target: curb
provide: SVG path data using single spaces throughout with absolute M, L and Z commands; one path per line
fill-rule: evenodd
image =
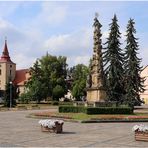
M 82 123 L 114 123 L 118 122 L 116 123 L 122 122 L 120 123 L 125 122 L 148 122 L 148 119 L 138 119 L 140 120 L 136 119 L 131 119 L 133 120 L 129 119 L 131 120 L 126 119 L 124 120 L 125 119 L 119 120 L 121 119 L 115 120 L 75 120 L 71 119 L 59 118 L 57 117 L 57 119 L 61 119 L 67 122 Z M 28 118 L 41 119 L 43 119 L 56 118 L 56 116 L 54 117 L 51 116 L 51 117 L 40 116 L 30 115 L 25 116 Z
M 49 117 L 41 116 L 30 115 L 25 116 L 28 118 L 41 119 L 50 119 L 48 118 L 52 119 L 56 119 L 54 118 L 59 119 L 61 119 L 66 122 L 80 123 L 83 121 L 79 120 L 81 121 L 71 119 L 59 118 L 55 116 L 56 117 L 51 117 L 53 116 Z
M 144 119 L 136 120 L 132 119 L 134 120 L 82 120 L 81 123 L 115 123 L 118 122 L 116 123 L 121 122 L 148 122 L 148 119 Z

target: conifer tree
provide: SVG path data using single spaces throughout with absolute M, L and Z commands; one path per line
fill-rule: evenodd
M 112 20 L 112 22 L 110 25 L 110 31 L 108 39 L 107 37 L 107 42 L 104 44 L 107 45 L 107 46 L 103 55 L 104 55 L 103 58 L 105 68 L 106 82 L 106 86 L 108 98 L 109 101 L 116 101 L 117 103 L 118 104 L 122 102 L 124 94 L 123 75 L 123 66 L 122 68 L 123 60 L 123 54 L 121 49 L 120 46 L 121 45 L 120 40 L 121 36 L 120 38 L 119 26 L 117 22 L 118 22 L 116 15 L 115 14 Z
M 126 48 L 125 57 L 125 65 L 124 63 L 125 69 L 125 86 L 126 92 L 125 103 L 129 104 L 130 106 L 137 105 L 141 102 L 140 98 L 139 93 L 144 91 L 144 87 L 143 85 L 144 79 L 140 77 L 140 73 L 142 69 L 140 66 L 141 59 L 137 57 L 138 52 L 139 48 L 138 42 L 137 41 L 137 37 L 136 39 L 134 35 L 136 32 L 136 28 L 135 30 L 134 25 L 135 23 L 133 19 L 130 19 L 128 22 L 126 34 L 127 39 L 126 40 L 126 45 L 125 50 Z

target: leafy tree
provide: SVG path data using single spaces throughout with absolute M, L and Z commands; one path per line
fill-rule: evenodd
M 74 66 L 71 71 L 72 71 L 72 77 L 74 81 L 78 80 L 82 78 L 82 79 L 86 79 L 88 74 L 88 70 L 89 71 L 87 66 L 86 66 L 82 64 L 77 64 L 79 65 Z
M 82 96 L 85 96 L 86 94 L 86 88 L 85 90 L 86 86 L 86 81 L 89 70 L 88 67 L 82 64 L 79 64 L 77 65 L 72 68 L 71 69 L 73 81 L 72 88 L 72 95 L 77 99 L 75 100 L 80 100 Z
M 30 73 L 31 73 L 31 77 L 27 84 L 27 88 L 28 90 L 26 95 L 29 96 L 31 100 L 34 100 L 38 102 L 39 103 L 42 99 L 46 98 L 47 94 L 47 89 L 44 83 L 43 78 L 43 72 L 39 64 L 39 63 L 38 59 L 34 64 L 32 68 L 31 66 Z
M 86 80 L 85 79 L 81 79 L 76 81 L 75 82 L 72 89 L 72 94 L 76 99 L 77 101 L 81 101 L 81 98 L 84 96 L 86 96 L 86 89 L 85 91 L 86 85 Z
M 16 99 L 17 99 L 19 94 L 18 87 L 15 85 L 8 83 L 6 85 L 6 89 L 4 93 L 4 106 L 6 107 L 10 107 L 10 94 L 11 92 L 11 104 L 12 106 L 11 107 L 15 107 L 16 105 Z
M 65 92 L 64 93 L 64 88 L 62 86 L 58 85 L 57 85 L 56 86 L 53 90 L 53 100 L 57 100 L 58 102 L 59 98 L 60 98 L 64 96 Z
M 31 100 L 32 97 L 31 96 L 29 92 L 24 92 L 26 93 L 22 93 L 19 98 L 18 101 L 23 104 L 24 102 L 24 104 L 28 104 Z
M 57 100 L 57 96 L 65 96 L 63 95 L 67 92 L 66 79 L 66 65 L 67 67 L 66 61 L 66 57 L 59 56 L 59 57 L 54 56 L 50 55 L 48 53 L 40 59 L 39 58 L 30 70 L 31 76 L 31 77 L 26 86 L 28 90 L 29 95 L 32 99 L 33 100 L 37 100 L 35 101 L 39 102 L 43 99 L 47 99 L 45 98 L 50 97 L 53 99 L 56 98 Z M 55 92 L 60 93 L 55 95 Z M 60 90 L 59 92 L 59 88 L 60 86 Z
M 122 68 L 123 62 L 123 55 L 122 51 L 120 47 L 120 43 L 121 44 L 119 40 L 120 38 L 119 26 L 117 22 L 118 21 L 116 16 L 115 14 L 112 20 L 112 22 L 110 25 L 110 29 L 109 38 L 107 38 L 107 42 L 105 43 L 107 46 L 105 49 L 104 55 L 104 59 L 105 73 L 107 80 L 106 79 L 106 84 L 108 99 L 111 101 L 115 101 L 118 103 L 122 102 L 123 100 L 124 93 L 123 76 L 123 66 Z
M 130 105 L 131 106 L 133 106 L 141 103 L 141 102 L 140 98 L 139 93 L 144 91 L 144 87 L 143 85 L 144 79 L 140 77 L 140 73 L 142 69 L 140 66 L 141 58 L 140 60 L 137 56 L 139 48 L 137 40 L 137 38 L 135 38 L 136 28 L 135 30 L 134 25 L 135 23 L 133 19 L 130 19 L 128 22 L 126 34 L 127 39 L 126 40 L 126 45 L 125 49 L 126 49 L 125 55 L 126 53 L 125 60 L 125 65 L 124 63 L 125 69 L 125 81 L 126 97 L 124 102 Z
M 48 96 L 54 97 L 52 96 L 54 96 L 53 91 L 56 87 L 58 85 L 62 87 L 64 91 L 63 92 L 62 96 L 67 93 L 66 76 L 66 71 L 67 73 L 66 69 L 67 65 L 66 61 L 66 57 L 59 56 L 59 57 L 54 56 L 50 55 L 47 52 L 46 56 L 44 56 L 40 59 L 41 67 L 42 71 L 43 69 L 43 77 L 45 85 L 48 89 Z M 59 95 L 60 97 L 60 94 Z

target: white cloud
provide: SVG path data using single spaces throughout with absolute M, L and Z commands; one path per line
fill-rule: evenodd
M 80 21 L 76 19 L 83 15 L 89 17 L 94 11 L 98 12 L 98 8 L 102 19 L 101 22 L 103 26 L 102 29 L 102 38 L 103 44 L 108 36 L 109 29 L 108 24 L 111 20 L 115 7 L 110 7 L 115 4 L 106 2 L 100 5 L 100 10 L 97 6 L 91 13 L 90 9 L 87 10 L 83 10 L 75 12 L 71 12 L 73 9 L 71 4 L 72 10 L 70 10 L 70 5 L 67 3 L 45 2 L 41 3 L 41 9 L 35 15 L 33 19 L 28 17 L 26 18 L 29 20 L 26 24 L 26 20 L 24 17 L 24 25 L 18 27 L 14 25 L 17 21 L 14 24 L 9 22 L 4 16 L 7 16 L 13 13 L 20 5 L 19 1 L 7 9 L 6 3 L 3 7 L 0 4 L 0 47 L 3 48 L 5 35 L 8 39 L 8 46 L 10 53 L 11 59 L 17 64 L 17 68 L 26 68 L 32 66 L 32 65 L 36 58 L 40 58 L 43 54 L 44 56 L 47 50 L 49 54 L 56 55 L 60 55 L 67 56 L 68 60 L 68 64 L 71 66 L 79 63 L 88 64 L 89 60 L 92 56 L 93 48 L 93 29 L 90 25 L 90 28 L 85 28 L 76 27 L 76 30 L 72 29 L 75 28 L 67 25 L 74 25 L 71 23 L 67 23 L 67 16 L 73 13 L 77 13 L 76 18 L 73 19 L 75 21 Z M 119 18 L 123 18 L 125 12 L 120 10 L 123 10 L 123 5 L 121 8 L 116 6 L 116 11 L 119 12 Z M 53 30 L 52 33 L 56 32 L 56 35 L 51 35 L 50 31 L 45 33 L 46 27 L 50 29 L 50 27 L 54 29 L 58 29 L 59 34 L 57 36 L 57 30 Z M 125 31 L 120 29 L 122 39 L 121 40 L 122 44 L 125 39 Z M 146 56 L 147 50 L 142 51 L 142 55 L 145 59 L 146 63 L 147 58 Z M 74 31 L 68 31 L 65 29 L 66 27 L 71 29 Z M 82 24 L 88 26 L 88 23 Z M 65 32 L 66 33 L 59 33 L 61 32 Z M 93 6 L 91 9 L 94 9 Z M 120 6 L 123 4 L 122 2 Z M 65 27 L 63 31 L 63 27 Z
M 7 42 L 10 56 L 12 61 L 17 64 L 17 68 L 28 68 L 34 63 L 32 63 L 37 56 L 39 56 L 40 52 L 39 49 L 41 46 L 39 40 L 41 38 L 36 38 L 37 34 L 39 35 L 39 34 L 32 31 L 31 33 L 23 30 L 22 32 L 18 27 L 17 29 L 14 25 L 7 21 L 1 18 L 0 21 L 0 35 L 1 33 L 0 40 L 0 50 L 1 48 L 0 55 L 1 55 L 4 45 L 5 35 L 7 38 Z M 36 53 L 35 51 L 36 49 Z
M 67 34 L 63 34 L 55 36 L 52 36 L 47 39 L 44 44 L 45 49 L 49 51 L 49 53 L 56 54 L 63 54 L 67 56 L 74 55 L 85 55 L 92 47 L 92 33 L 90 29 L 89 28 L 85 28 L 75 32 L 74 32 Z
M 65 20 L 68 13 L 68 7 L 66 5 L 62 5 L 62 3 L 51 2 L 45 1 L 41 3 L 41 9 L 38 13 L 33 19 L 32 22 L 30 19 L 30 25 L 31 29 L 33 27 L 39 27 L 39 28 L 43 27 L 47 27 L 47 25 L 59 25 Z
M 36 60 L 36 58 L 31 57 L 33 58 L 29 57 L 29 58 L 23 54 L 21 53 L 16 54 L 15 56 L 11 56 L 13 57 L 13 62 L 17 63 L 16 64 L 16 68 L 18 69 L 25 68 L 31 68 L 29 67 L 33 66 L 33 64 Z
M 73 66 L 78 64 L 82 64 L 89 65 L 89 61 L 91 57 L 91 55 L 87 54 L 88 55 L 80 56 L 70 56 L 67 58 L 67 62 L 70 63 L 69 66 Z

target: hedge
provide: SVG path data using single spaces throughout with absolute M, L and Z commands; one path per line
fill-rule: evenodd
M 62 113 L 60 112 L 67 113 L 65 112 L 78 113 L 82 113 L 91 114 L 89 115 L 94 114 L 131 114 L 133 113 L 133 109 L 129 107 L 88 107 L 72 106 L 59 106 L 59 112 Z
M 132 114 L 133 113 L 133 109 L 129 107 L 98 107 L 96 108 L 87 108 L 87 112 L 85 113 L 90 114 Z
M 86 107 L 76 106 L 59 106 L 59 112 L 68 113 L 66 112 L 77 113 L 86 113 L 87 111 L 86 112 L 87 108 Z

